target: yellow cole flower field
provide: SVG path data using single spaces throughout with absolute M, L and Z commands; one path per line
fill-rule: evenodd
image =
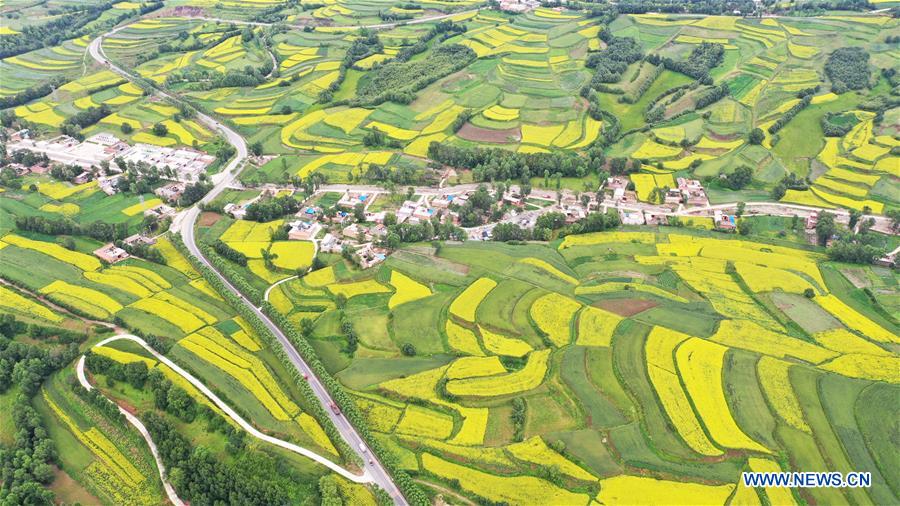
M 497 284 L 496 281 L 489 278 L 480 278 L 466 288 L 453 302 L 448 309 L 450 313 L 462 319 L 470 322 L 474 322 L 477 308 L 480 303 Z
M 484 377 L 462 379 L 447 381 L 446 390 L 451 394 L 463 397 L 493 397 L 513 394 L 527 391 L 535 388 L 541 384 L 547 372 L 549 358 L 551 350 L 539 350 L 531 352 L 525 365 L 522 369 L 511 373 Z
M 50 309 L 42 305 L 37 302 L 27 298 L 6 287 L 0 286 L 0 307 L 8 309 L 52 322 L 57 323 L 63 321 L 63 317 L 57 314 Z
M 47 294 L 49 298 L 94 318 L 105 319 L 122 309 L 122 305 L 104 293 L 88 288 L 70 284 L 61 280 L 57 280 L 41 289 L 41 293 Z
M 767 398 L 781 418 L 794 428 L 812 435 L 812 431 L 805 420 L 802 409 L 792 386 L 789 373 L 791 365 L 787 362 L 769 357 L 762 357 L 757 364 L 758 377 L 763 390 Z
M 445 330 L 448 341 L 448 345 L 453 349 L 464 354 L 476 356 L 483 356 L 484 352 L 479 345 L 478 338 L 472 331 L 449 320 L 447 320 Z
M 393 309 L 399 305 L 421 299 L 430 296 L 432 292 L 427 286 L 418 282 L 398 271 L 395 270 L 391 272 L 390 284 L 395 288 L 396 292 L 391 298 L 388 303 L 388 308 Z
M 704 432 L 702 424 L 693 411 L 687 394 L 682 387 L 678 374 L 674 356 L 675 349 L 691 336 L 660 327 L 654 327 L 647 339 L 645 350 L 649 378 L 666 413 L 681 437 L 693 450 L 702 455 L 715 456 L 722 455 L 723 451 L 710 441 Z
M 453 418 L 449 415 L 433 410 L 410 404 L 407 406 L 402 417 L 396 426 L 395 431 L 398 433 L 440 439 L 446 439 L 451 435 L 453 428 Z
M 578 316 L 578 330 L 576 344 L 584 346 L 609 346 L 616 328 L 623 319 L 619 316 L 604 310 L 590 306 L 587 306 Z
M 593 482 L 596 478 L 580 466 L 567 459 L 549 447 L 540 436 L 535 436 L 525 441 L 508 446 L 507 450 L 517 459 L 543 466 L 551 466 L 557 468 L 561 473 L 578 480 Z
M 66 263 L 70 264 L 84 271 L 93 271 L 98 270 L 101 266 L 100 261 L 95 257 L 82 253 L 69 250 L 55 243 L 33 240 L 13 234 L 7 234 L 1 238 L 4 243 L 11 244 L 23 248 L 34 250 Z
M 521 263 L 532 265 L 549 273 L 562 280 L 572 284 L 578 284 L 578 280 L 572 276 L 563 272 L 546 261 L 539 259 L 530 257 L 520 260 Z
M 702 339 L 691 338 L 678 346 L 675 353 L 678 371 L 696 409 L 713 440 L 720 445 L 727 448 L 744 449 L 768 453 L 770 451 L 753 440 L 743 432 L 734 419 L 727 402 L 722 382 L 722 369 L 728 348 Z
M 900 342 L 900 337 L 885 329 L 855 310 L 833 295 L 818 296 L 814 300 L 824 309 L 830 313 L 849 328 L 858 332 L 870 339 L 884 343 L 896 343 Z
M 512 504 L 585 505 L 589 499 L 587 495 L 570 492 L 545 480 L 528 476 L 498 476 L 446 461 L 429 453 L 422 453 L 422 467 L 427 471 L 449 480 L 456 480 L 462 489 L 496 502 L 506 502 Z
M 200 333 L 191 334 L 179 341 L 179 345 L 215 366 L 234 378 L 258 399 L 263 406 L 278 420 L 289 420 L 299 412 L 299 408 L 286 396 L 268 370 L 259 359 L 231 343 L 219 333 L 207 331 L 205 336 Z
M 581 307 L 581 303 L 555 293 L 551 293 L 541 297 L 531 306 L 530 313 L 531 318 L 554 345 L 560 347 L 569 344 L 571 340 L 571 320 Z
M 460 358 L 451 363 L 445 376 L 449 379 L 456 379 L 487 376 L 506 373 L 507 371 L 497 356 L 492 356 L 488 357 L 466 357 Z
M 365 280 L 351 283 L 337 283 L 328 285 L 327 288 L 333 295 L 342 295 L 349 299 L 355 296 L 359 295 L 381 293 L 386 293 L 390 291 L 388 288 L 380 284 L 374 280 Z
M 604 504 L 626 504 L 634 506 L 654 506 L 662 504 L 683 505 L 724 505 L 734 489 L 736 485 L 722 485 L 716 486 L 676 481 L 661 480 L 650 477 L 621 475 L 600 481 L 600 492 L 596 499 Z
M 98 355 L 104 356 L 122 364 L 126 364 L 136 362 L 142 362 L 146 364 L 148 368 L 152 368 L 157 364 L 156 360 L 132 353 L 105 346 L 91 348 L 91 352 Z
M 484 346 L 489 352 L 497 355 L 517 357 L 523 357 L 534 349 L 526 342 L 520 339 L 507 337 L 489 330 L 483 327 L 479 327 L 480 332 Z

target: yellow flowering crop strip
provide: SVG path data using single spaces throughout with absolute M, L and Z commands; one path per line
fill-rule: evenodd
M 183 300 L 171 293 L 167 292 L 160 292 L 154 297 L 160 300 L 164 301 L 192 314 L 204 322 L 209 325 L 213 324 L 217 322 L 217 318 L 203 310 Z
M 746 449 L 769 454 L 769 450 L 753 440 L 743 432 L 734 419 L 727 403 L 722 382 L 722 370 L 726 353 L 728 348 L 706 340 L 695 338 L 690 338 L 677 347 L 675 354 L 678 372 L 700 417 L 714 441 L 726 448 Z
M 418 440 L 408 436 L 398 436 L 401 441 L 409 443 L 414 443 L 427 449 L 436 451 L 442 454 L 451 456 L 476 464 L 486 465 L 492 467 L 498 466 L 511 469 L 515 469 L 516 465 L 507 455 L 503 448 L 497 447 L 490 447 L 474 448 L 456 444 L 452 442 L 444 442 L 439 440 L 422 438 Z
M 779 358 L 791 357 L 815 364 L 834 358 L 837 353 L 808 342 L 787 335 L 772 331 L 754 322 L 745 320 L 724 320 L 720 322 L 718 330 L 710 339 L 726 346 L 744 349 Z M 746 336 L 753 336 L 753 339 L 747 339 Z
M 156 365 L 157 361 L 153 359 L 136 354 L 104 346 L 98 346 L 91 349 L 92 353 L 106 357 L 122 364 L 126 364 L 136 362 L 144 362 L 150 369 Z
M 133 489 L 138 487 L 146 479 L 136 467 L 118 449 L 106 436 L 95 427 L 82 431 L 78 426 L 49 396 L 45 389 L 42 396 L 51 409 L 70 431 L 91 453 L 95 455 L 105 468 L 109 470 L 110 476 L 115 478 L 120 485 Z
M 551 349 L 532 351 L 525 366 L 521 369 L 508 374 L 448 381 L 446 385 L 447 392 L 457 396 L 474 397 L 493 397 L 513 394 L 527 391 L 536 388 L 542 383 L 548 368 L 548 362 Z
M 392 431 L 403 414 L 403 409 L 366 398 L 360 397 L 355 397 L 355 402 L 360 411 L 364 414 L 371 428 L 376 431 L 388 433 Z
M 649 232 L 596 232 L 592 233 L 566 236 L 562 243 L 560 244 L 559 249 L 565 249 L 575 246 L 585 246 L 614 243 L 631 243 L 656 244 L 656 235 Z
M 334 283 L 335 279 L 333 268 L 330 266 L 314 271 L 306 275 L 303 279 L 304 283 L 312 287 L 322 287 Z
M 615 329 L 622 320 L 622 318 L 615 314 L 601 309 L 590 306 L 586 306 L 584 310 L 578 315 L 578 331 L 576 344 L 584 346 L 609 346 Z
M 529 312 L 531 318 L 556 346 L 560 347 L 570 344 L 572 336 L 571 327 L 572 319 L 581 307 L 580 303 L 554 292 L 543 296 L 536 300 L 532 305 Z
M 648 336 L 645 346 L 648 374 L 652 384 L 667 415 L 682 438 L 693 450 L 702 455 L 713 456 L 723 455 L 723 451 L 710 441 L 703 430 L 703 426 L 692 409 L 689 399 L 678 378 L 674 355 L 675 348 L 691 336 L 661 327 L 654 327 Z
M 315 418 L 306 413 L 301 413 L 294 419 L 303 430 L 313 441 L 318 446 L 335 456 L 340 455 L 329 438 L 327 434 Z
M 199 291 L 209 297 L 216 300 L 225 301 L 206 280 L 201 278 L 190 281 L 188 284 L 195 289 Z
M 492 353 L 504 356 L 523 357 L 533 350 L 532 346 L 523 340 L 516 338 L 511 338 L 495 333 L 484 327 L 479 327 L 479 329 L 485 349 Z
M 802 409 L 791 384 L 789 374 L 791 363 L 765 356 L 758 361 L 757 370 L 760 384 L 765 395 L 780 417 L 791 426 L 809 434 L 813 433 L 805 420 Z
M 134 216 L 163 203 L 160 198 L 151 198 L 151 199 L 135 204 L 124 209 L 123 208 L 121 212 L 127 216 Z
M 143 285 L 144 287 L 153 292 L 158 292 L 173 286 L 164 278 L 155 272 L 149 269 L 128 265 L 115 265 L 104 271 L 107 272 L 126 276 Z
M 531 257 L 520 260 L 519 262 L 535 266 L 553 275 L 562 280 L 572 284 L 578 284 L 578 280 L 572 276 L 563 272 L 551 264 L 543 260 Z
M 482 446 L 484 442 L 484 438 L 486 433 L 489 414 L 489 409 L 485 408 L 476 408 L 454 405 L 453 407 L 462 415 L 463 419 L 462 425 L 457 433 L 449 442 L 460 445 Z M 484 450 L 484 448 L 479 448 L 479 451 Z
M 589 294 L 619 292 L 631 290 L 647 293 L 678 302 L 685 303 L 689 302 L 687 299 L 652 285 L 647 285 L 642 283 L 614 282 L 608 282 L 598 285 L 580 286 L 575 289 L 575 294 Z
M 884 343 L 896 343 L 900 342 L 900 337 L 885 329 L 847 305 L 834 295 L 817 296 L 813 300 L 818 303 L 821 307 L 834 316 L 849 328 L 858 332 L 870 339 Z
M 432 293 L 428 287 L 414 280 L 400 272 L 393 269 L 391 272 L 390 284 L 395 288 L 396 292 L 390 299 L 388 303 L 389 309 L 393 309 L 399 305 L 421 299 L 430 296 Z
M 450 480 L 456 480 L 462 489 L 495 502 L 505 502 L 513 504 L 582 505 L 587 504 L 589 500 L 588 495 L 572 493 L 545 480 L 529 476 L 499 476 L 475 470 L 468 467 L 452 463 L 428 453 L 423 453 L 421 457 L 423 469 L 437 476 Z
M 451 435 L 453 428 L 453 418 L 449 415 L 412 404 L 409 404 L 406 408 L 402 417 L 395 427 L 397 433 L 437 439 L 446 439 Z
M 154 298 L 147 298 L 136 301 L 129 306 L 152 315 L 165 315 L 165 320 L 173 324 L 186 333 L 191 332 L 203 326 L 204 322 L 191 313 L 162 300 Z
M 660 480 L 653 477 L 620 475 L 600 481 L 600 492 L 597 496 L 597 500 L 604 504 L 628 504 L 632 506 L 655 506 L 661 504 L 724 505 L 736 486 L 731 484 L 714 486 L 687 482 Z
M 454 315 L 462 319 L 470 322 L 474 322 L 477 309 L 480 303 L 497 284 L 496 281 L 489 278 L 479 278 L 465 289 L 461 294 L 456 297 L 449 307 L 449 312 Z
M 414 398 L 433 401 L 438 399 L 435 390 L 438 383 L 445 375 L 448 366 L 444 366 L 411 375 L 406 377 L 390 380 L 379 385 L 380 388 L 408 398 Z
M 0 307 L 1 307 L 56 323 L 63 321 L 63 317 L 55 313 L 49 308 L 42 305 L 37 302 L 27 298 L 8 288 L 0 286 Z
M 779 290 L 789 293 L 803 294 L 806 289 L 816 289 L 811 283 L 802 277 L 790 271 L 769 267 L 762 267 L 749 262 L 735 261 L 734 265 L 736 270 L 750 289 L 754 293 L 769 292 Z
M 578 480 L 591 482 L 596 481 L 595 477 L 583 468 L 564 457 L 549 447 L 540 436 L 535 436 L 524 441 L 510 445 L 506 449 L 516 458 L 523 461 L 542 466 L 550 466 L 555 467 L 562 473 Z
M 57 280 L 40 289 L 41 293 L 50 295 L 59 294 L 83 301 L 84 303 L 102 310 L 108 316 L 122 309 L 122 305 L 107 295 L 99 291 L 77 285 L 73 285 L 61 280 Z
M 150 297 L 153 293 L 141 284 L 126 276 L 112 272 L 107 270 L 102 272 L 86 271 L 83 274 L 85 278 L 95 283 L 102 284 L 125 291 L 140 298 Z
M 273 261 L 274 266 L 291 271 L 296 271 L 299 269 L 305 269 L 311 265 L 315 248 L 312 242 L 306 241 L 277 241 L 272 244 L 269 252 L 278 255 Z
M 167 237 L 160 237 L 152 247 L 159 251 L 166 260 L 166 265 L 192 279 L 199 277 L 200 275 L 180 252 L 172 244 Z
M 506 373 L 507 371 L 497 356 L 492 356 L 488 357 L 464 357 L 457 359 L 451 363 L 445 376 L 449 379 L 460 379 L 465 378 L 489 376 Z
M 476 356 L 483 356 L 484 352 L 478 343 L 478 338 L 472 331 L 453 322 L 448 320 L 445 328 L 448 340 L 448 344 L 452 349 L 465 354 Z
M 294 308 L 293 304 L 284 291 L 281 286 L 274 286 L 268 294 L 268 301 L 274 306 L 276 310 L 283 314 L 289 313 Z
M 216 330 L 208 331 L 204 329 L 206 336 L 199 333 L 192 334 L 179 341 L 180 345 L 229 374 L 236 379 L 262 403 L 276 419 L 284 421 L 289 419 L 298 413 L 299 409 L 284 393 L 263 363 L 257 358 L 231 343 Z
M 900 358 L 893 356 L 854 354 L 848 354 L 836 358 L 830 362 L 820 366 L 822 369 L 834 372 L 850 377 L 900 384 Z
M 34 250 L 66 263 L 73 265 L 84 271 L 93 271 L 98 270 L 101 266 L 100 262 L 97 258 L 79 252 L 71 251 L 57 244 L 43 241 L 38 241 L 12 234 L 8 234 L 1 238 L 3 242 L 23 248 Z
M 824 347 L 843 354 L 889 355 L 889 352 L 869 341 L 843 328 L 839 328 L 816 333 L 812 336 L 815 341 Z
M 348 299 L 358 295 L 378 293 L 388 293 L 390 290 L 373 279 L 367 280 L 349 283 L 337 283 L 328 285 L 327 288 L 333 295 L 343 294 Z

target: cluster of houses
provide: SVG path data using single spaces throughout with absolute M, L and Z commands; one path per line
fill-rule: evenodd
M 93 254 L 108 264 L 114 264 L 130 257 L 130 254 L 124 249 L 115 245 L 114 243 L 110 242 L 93 251 Z M 122 241 L 125 246 L 151 245 L 155 244 L 156 239 L 140 234 L 135 234 L 126 238 Z
M 541 2 L 537 0 L 501 0 L 499 3 L 499 7 L 501 11 L 520 13 L 524 13 L 540 7 Z
M 697 180 L 680 177 L 676 179 L 676 187 L 669 189 L 664 196 L 663 205 L 709 206 L 709 201 L 701 182 Z M 615 176 L 607 179 L 603 188 L 616 203 L 638 203 L 637 194 L 632 190 L 628 190 L 630 179 L 624 176 Z
M 110 169 L 98 179 L 101 189 L 108 194 L 116 193 L 116 181 L 124 168 L 117 166 L 117 158 L 132 163 L 142 163 L 162 169 L 169 168 L 174 180 L 182 182 L 196 182 L 202 174 L 206 172 L 207 167 L 215 161 L 215 157 L 194 149 L 165 147 L 139 143 L 132 146 L 109 133 L 98 133 L 83 141 L 64 135 L 44 140 L 34 140 L 28 137 L 28 130 L 23 130 L 13 134 L 7 144 L 7 148 L 10 153 L 23 150 L 45 155 L 53 162 L 81 167 L 84 171 L 75 177 L 72 183 L 81 184 L 92 180 L 99 168 L 105 165 Z M 39 165 L 27 168 L 25 173 L 45 173 L 48 168 Z

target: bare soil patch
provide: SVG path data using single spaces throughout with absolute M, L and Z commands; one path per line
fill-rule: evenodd
M 649 300 L 628 298 L 616 298 L 614 299 L 607 299 L 596 302 L 594 305 L 600 308 L 624 317 L 629 317 L 657 306 L 657 303 Z
M 461 138 L 472 141 L 495 143 L 504 143 L 517 142 L 521 140 L 521 132 L 519 127 L 509 129 L 497 130 L 478 127 L 467 122 L 459 131 L 457 135 Z
M 202 212 L 199 218 L 199 225 L 204 227 L 208 227 L 213 225 L 219 221 L 223 216 L 219 214 L 214 212 Z

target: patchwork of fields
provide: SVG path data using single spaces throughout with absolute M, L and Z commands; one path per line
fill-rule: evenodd
M 888 12 L 754 17 L 626 12 L 605 4 L 586 10 L 538 7 L 514 15 L 473 0 L 326 0 L 320 3 L 273 0 L 177 0 L 134 2 L 4 0 L 0 92 L 3 128 L 8 135 L 89 137 L 107 131 L 130 143 L 193 148 L 216 156 L 209 177 L 235 155 L 226 141 L 196 117 L 196 108 L 237 131 L 255 156 L 201 216 L 198 236 L 217 267 L 245 292 L 239 302 L 273 308 L 297 328 L 287 333 L 317 376 L 322 365 L 338 382 L 331 397 L 354 404 L 365 422 L 359 427 L 404 492 L 423 490 L 411 503 L 460 504 L 900 504 L 896 424 L 900 390 L 900 274 L 894 268 L 829 261 L 828 250 L 799 241 L 808 231 L 782 217 L 753 217 L 750 234 L 719 235 L 708 217 L 684 217 L 685 228 L 647 227 L 574 235 L 566 228 L 545 229 L 552 242 L 428 242 L 439 234 L 402 244 L 414 221 L 385 227 L 375 255 L 377 267 L 361 270 L 350 250 L 319 248 L 325 232 L 347 238 L 356 213 L 336 209 L 344 183 L 387 188 L 369 212 L 390 211 L 400 202 L 430 194 L 414 186 L 490 183 L 594 193 L 607 175 L 626 175 L 638 201 L 656 201 L 682 177 L 701 179 L 712 203 L 779 200 L 785 203 L 886 215 L 900 211 L 899 21 Z M 40 159 L 3 151 L 0 196 L 0 422 L 3 498 L 13 503 L 43 503 L 9 484 L 40 484 L 63 503 L 144 505 L 167 502 L 153 454 L 104 397 L 146 421 L 171 469 L 168 478 L 190 503 L 381 504 L 383 496 L 303 457 L 253 437 L 180 374 L 131 341 L 94 345 L 111 333 L 134 333 L 196 377 L 259 431 L 314 452 L 351 470 L 366 469 L 329 420 L 329 398 L 321 404 L 264 328 L 199 272 L 161 222 L 143 214 L 166 199 L 153 193 L 172 176 L 171 168 L 127 167 L 121 191 L 108 195 L 98 180 L 76 184 L 81 167 L 31 170 Z M 871 488 L 746 488 L 742 471 L 870 471 Z M 309 241 L 286 240 L 291 213 L 255 207 L 244 221 L 222 214 L 224 204 L 256 203 L 261 184 L 301 202 L 324 229 Z M 154 235 L 154 244 L 111 266 L 92 253 L 104 244 L 136 233 Z M 87 47 L 103 33 L 102 53 L 137 76 L 131 81 L 93 61 Z M 84 352 L 95 394 L 83 391 L 70 361 Z M 862 238 L 892 250 L 897 237 L 868 232 L 839 238 L 836 243 Z M 730 175 L 747 166 L 752 179 L 733 187 Z M 831 61 L 836 52 L 849 49 L 859 61 Z M 550 195 L 526 209 L 554 208 Z
M 643 173 L 714 176 L 747 164 L 753 168 L 753 188 L 737 194 L 713 192 L 713 199 L 759 198 L 788 173 L 813 181 L 810 189 L 788 191 L 784 202 L 881 212 L 895 208 L 898 165 L 895 112 L 873 122 L 872 102 L 889 91 L 888 79 L 873 75 L 869 91 L 831 93 L 823 64 L 830 51 L 856 40 L 867 49 L 874 67 L 888 67 L 897 59 L 896 49 L 881 41 L 899 29 L 889 18 L 844 17 L 753 19 L 652 14 L 622 15 L 606 26 L 582 13 L 540 9 L 513 17 L 496 11 L 466 11 L 446 18 L 466 31 L 447 33 L 411 61 L 428 60 L 435 47 L 458 44 L 470 49 L 476 58 L 462 70 L 433 78 L 409 100 L 367 104 L 375 74 L 435 27 L 436 23 L 401 25 L 377 31 L 378 47 L 347 66 L 347 53 L 361 38 L 344 24 L 361 24 L 383 15 L 426 17 L 448 7 L 442 2 L 420 3 L 418 9 L 353 2 L 335 2 L 288 17 L 293 22 L 331 22 L 312 31 L 248 28 L 194 18 L 162 16 L 133 23 L 104 41 L 105 52 L 116 61 L 135 62 L 137 73 L 150 82 L 170 88 L 234 126 L 269 154 L 281 154 L 283 159 L 246 172 L 248 182 L 274 182 L 318 172 L 337 182 L 364 178 L 371 164 L 422 171 L 431 142 L 467 147 L 484 146 L 534 153 L 585 151 L 611 126 L 590 113 L 584 88 L 592 80 L 587 58 L 605 46 L 600 33 L 635 39 L 644 53 L 680 61 L 703 43 L 716 43 L 724 49 L 723 61 L 711 69 L 707 84 L 643 58 L 627 66 L 620 80 L 596 92 L 599 107 L 617 118 L 619 131 L 606 156 L 640 159 Z M 15 115 L 43 128 L 56 129 L 73 114 L 104 104 L 113 112 L 85 130 L 85 134 L 131 127 L 125 139 L 161 145 L 209 146 L 214 134 L 166 104 L 141 100 L 142 90 L 105 71 L 86 73 L 81 64 L 87 40 L 82 38 L 1 61 L 11 75 L 28 75 L 17 86 L 58 76 L 79 77 L 51 96 L 14 109 Z M 841 138 L 825 137 L 820 124 L 825 114 L 845 113 L 856 126 Z M 813 90 L 810 104 L 776 133 L 768 133 L 776 120 L 801 102 L 796 94 Z M 203 82 L 252 69 L 259 84 L 207 85 Z M 697 104 L 716 88 L 725 86 L 729 95 L 709 105 Z M 747 143 L 747 132 L 758 127 L 766 134 L 761 145 Z M 386 137 L 382 146 L 374 146 L 366 139 L 376 131 Z M 151 127 L 160 122 L 168 128 L 166 135 L 154 135 Z M 234 7 L 219 2 L 214 8 L 233 13 Z M 0 95 L 10 96 L 19 89 L 1 89 Z
M 671 232 L 622 232 L 570 236 L 552 246 L 487 244 L 444 245 L 438 254 L 420 246 L 402 250 L 373 272 L 354 273 L 329 267 L 273 288 L 272 302 L 293 320 L 313 320 L 312 341 L 329 368 L 352 393 L 374 431 L 404 467 L 427 481 L 456 484 L 469 497 L 514 504 L 531 503 L 535 496 L 576 505 L 595 500 L 631 503 L 648 494 L 721 504 L 739 499 L 759 503 L 856 501 L 870 504 L 892 499 L 893 476 L 884 466 L 890 451 L 866 436 L 891 407 L 867 402 L 872 396 L 897 395 L 900 365 L 894 350 L 897 344 L 896 304 L 883 299 L 889 313 L 878 313 L 847 290 L 844 267 L 823 263 L 823 255 L 789 246 Z M 800 469 L 870 470 L 874 476 L 872 489 L 745 490 L 739 483 L 740 471 Z M 344 349 L 341 322 L 349 320 L 360 344 L 353 354 Z M 897 274 L 885 269 L 865 268 L 870 276 L 896 288 Z M 339 293 L 348 299 L 340 310 L 331 301 Z M 411 343 L 415 357 L 404 350 Z

